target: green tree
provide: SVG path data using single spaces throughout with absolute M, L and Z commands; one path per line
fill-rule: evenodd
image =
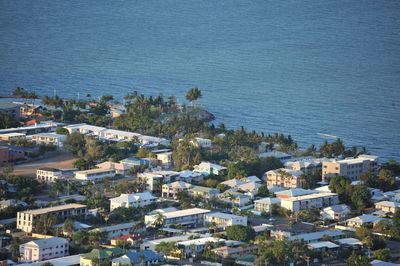
M 257 192 L 256 196 L 259 197 L 268 197 L 269 195 L 269 191 L 267 186 L 265 185 L 264 185 L 260 187 Z
M 192 108 L 195 108 L 196 106 L 196 101 L 200 98 L 202 97 L 201 91 L 197 88 L 192 88 L 187 92 L 186 97 L 186 99 L 191 102 L 192 106 Z
M 20 126 L 19 122 L 10 116 L 6 114 L 2 113 L 0 113 L 0 129 L 9 128 L 11 128 Z
M 53 235 L 55 232 L 55 228 L 53 227 L 57 224 L 58 220 L 56 216 L 51 214 L 43 214 L 45 215 L 40 215 L 38 219 L 35 219 L 33 226 L 33 231 L 40 234 L 47 235 Z
M 374 252 L 374 258 L 378 260 L 386 261 L 386 262 L 391 260 L 391 256 L 389 251 L 386 249 L 379 249 Z
M 84 149 L 86 142 L 84 136 L 78 132 L 72 132 L 74 133 L 70 134 L 64 143 L 64 145 L 63 143 L 65 149 L 69 150 L 75 154 L 78 154 L 81 150 L 81 153 Z
M 58 127 L 56 130 L 56 134 L 69 135 L 69 131 L 65 128 L 62 127 Z
M 228 239 L 233 240 L 247 242 L 254 239 L 255 237 L 255 233 L 254 229 L 250 226 L 237 225 L 233 225 L 233 226 L 228 227 L 226 231 Z
M 70 237 L 74 231 L 74 223 L 72 219 L 71 218 L 67 218 L 69 219 L 66 219 L 63 225 L 63 232 L 67 233 Z
M 362 210 L 367 207 L 371 206 L 371 195 L 368 189 L 365 185 L 358 185 L 353 188 L 351 196 L 351 200 L 353 204 L 358 210 Z
M 369 266 L 371 265 L 368 258 L 364 255 L 359 253 L 356 253 L 354 250 L 352 254 L 348 259 L 347 264 L 349 266 Z

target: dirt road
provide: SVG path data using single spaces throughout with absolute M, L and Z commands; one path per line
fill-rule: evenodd
M 72 168 L 72 164 L 78 157 L 73 155 L 69 152 L 64 151 L 60 151 L 52 155 L 48 158 L 21 164 L 17 165 L 14 165 L 14 169 L 13 174 L 18 175 L 31 175 L 36 176 L 36 169 L 43 167 L 48 167 L 62 169 L 68 169 Z

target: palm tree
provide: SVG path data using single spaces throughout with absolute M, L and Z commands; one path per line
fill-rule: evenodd
M 192 103 L 192 108 L 193 110 L 196 106 L 196 101 L 200 98 L 202 97 L 201 92 L 197 87 L 196 88 L 192 88 L 187 92 L 186 99 Z
M 163 225 L 164 221 L 164 217 L 165 218 L 162 213 L 158 212 L 157 211 L 156 218 L 153 223 L 155 226 L 155 227 L 159 228 Z

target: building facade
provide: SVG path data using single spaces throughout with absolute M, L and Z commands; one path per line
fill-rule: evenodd
M 100 169 L 95 169 L 79 171 L 75 172 L 75 178 L 80 180 L 93 181 L 97 179 L 101 179 L 105 177 L 113 177 L 116 175 L 116 171 L 113 169 L 104 169 L 98 168 Z
M 293 212 L 296 212 L 302 210 L 308 210 L 313 207 L 320 209 L 334 205 L 337 205 L 339 202 L 338 198 L 338 194 L 334 193 L 317 193 L 313 194 L 295 197 L 289 198 L 281 198 L 281 206 Z
M 65 219 L 71 216 L 79 216 L 83 218 L 86 218 L 88 211 L 86 205 L 78 204 L 74 203 L 72 204 L 60 205 L 58 206 L 39 209 L 22 211 L 17 213 L 17 228 L 25 232 L 32 232 L 34 229 L 34 223 L 36 219 L 43 215 L 55 215 L 64 219 Z
M 49 168 L 45 167 L 43 168 L 37 169 L 36 173 L 36 177 L 39 181 L 50 182 L 54 182 L 57 180 L 62 178 L 62 171 L 59 169 L 53 168 Z
M 63 146 L 63 142 L 67 139 L 67 136 L 66 135 L 51 133 L 40 133 L 31 136 L 32 140 L 33 141 L 37 144 L 48 144 L 53 145 L 57 147 L 61 147 Z
M 66 239 L 58 237 L 51 237 L 53 238 L 48 238 L 31 241 L 21 245 L 19 248 L 22 262 L 26 262 L 28 263 L 41 261 L 51 259 L 67 256 L 69 255 L 69 243 Z
M 275 170 L 271 170 L 265 173 L 265 180 L 267 184 L 268 187 L 273 186 L 278 186 L 286 188 L 301 188 L 305 185 L 300 177 L 303 173 L 304 172 L 298 171 L 290 170 L 282 168 Z
M 148 205 L 156 202 L 157 198 L 148 192 L 142 192 L 144 193 L 126 194 L 122 194 L 118 197 L 110 199 L 110 211 L 112 211 L 117 208 L 122 207 L 122 208 L 133 207 L 144 207 Z
M 212 223 L 216 223 L 217 227 L 225 229 L 226 228 L 233 225 L 240 225 L 247 226 L 247 216 L 241 216 L 230 214 L 218 212 L 213 212 L 215 213 L 206 213 L 204 216 L 204 224 L 206 225 Z

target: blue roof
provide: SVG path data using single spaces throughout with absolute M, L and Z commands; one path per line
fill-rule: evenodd
M 164 258 L 151 250 L 144 250 L 146 251 L 142 251 L 133 253 L 128 253 L 125 255 L 119 258 L 113 260 L 113 262 L 116 262 L 124 260 L 124 257 L 128 257 L 130 261 L 130 263 L 138 264 L 142 262 L 141 261 L 140 257 L 143 256 L 145 257 L 144 262 L 163 259 Z
M 15 150 L 26 151 L 30 151 L 34 152 L 35 151 L 39 151 L 39 148 L 38 147 L 30 148 L 16 146 L 10 145 L 2 145 L 2 146 Z

